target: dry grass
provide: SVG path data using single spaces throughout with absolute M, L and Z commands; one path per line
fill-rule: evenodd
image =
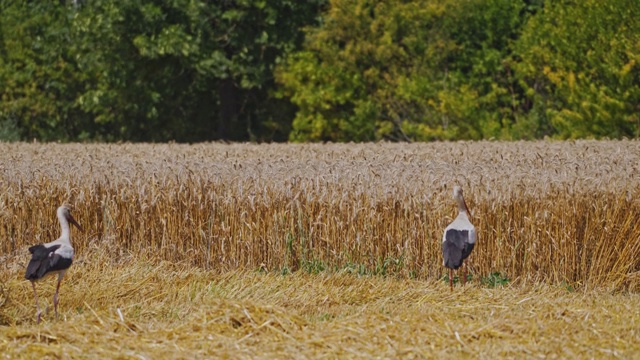
M 62 320 L 54 321 L 51 314 L 45 315 L 45 324 L 35 325 L 33 304 L 28 283 L 13 275 L 5 285 L 11 292 L 10 302 L 1 310 L 5 320 L 16 321 L 0 331 L 0 358 L 47 356 L 51 358 L 256 358 L 479 358 L 632 358 L 640 351 L 640 296 L 636 294 L 615 294 L 599 292 L 568 292 L 565 288 L 546 285 L 521 285 L 490 289 L 476 283 L 453 292 L 441 281 L 400 280 L 390 277 L 373 276 L 359 277 L 344 272 L 313 275 L 302 272 L 284 276 L 272 273 L 237 271 L 218 275 L 183 264 L 149 261 L 126 261 L 112 268 L 105 252 L 91 250 L 97 261 L 80 263 L 70 274 L 63 289 L 61 307 Z M 40 290 L 52 294 L 53 285 L 51 281 Z
M 127 358 L 224 357 L 396 357 L 437 358 L 458 356 L 519 358 L 558 355 L 562 357 L 628 357 L 640 350 L 638 328 L 640 298 L 635 293 L 640 287 L 640 143 L 635 141 L 573 142 L 299 145 L 100 145 L 0 144 L 0 237 L 1 265 L 0 325 L 5 324 L 0 339 L 0 357 L 24 354 L 82 357 L 88 354 Z M 59 231 L 54 212 L 62 201 L 75 205 L 74 216 L 85 227 L 85 233 L 72 232 L 77 258 L 64 283 L 60 298 L 64 327 L 49 317 L 42 326 L 33 325 L 34 309 L 29 283 L 21 279 L 28 259 L 26 246 L 55 239 Z M 463 185 L 480 240 L 469 262 L 475 277 L 470 287 L 450 293 L 441 279 L 440 241 L 442 230 L 455 214 L 450 192 L 454 183 Z M 511 279 L 510 286 L 492 289 L 485 283 L 492 272 Z M 50 305 L 53 279 L 39 288 Z

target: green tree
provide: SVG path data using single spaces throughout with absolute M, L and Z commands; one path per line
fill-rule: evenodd
M 78 99 L 85 110 L 93 113 L 99 123 L 115 127 L 123 138 L 138 140 L 160 140 L 175 139 L 185 141 L 216 139 L 243 140 L 268 140 L 286 137 L 288 131 L 286 118 L 288 103 L 270 96 L 274 86 L 273 68 L 283 54 L 300 45 L 303 35 L 299 28 L 314 21 L 321 1 L 298 2 L 281 0 L 272 2 L 239 0 L 209 3 L 195 0 L 178 0 L 144 3 L 119 0 L 94 0 L 82 10 L 76 21 L 85 66 L 97 83 Z
M 73 120 L 78 114 L 74 102 L 74 95 L 78 92 L 79 74 L 72 55 L 67 51 L 70 41 L 69 25 L 71 21 L 65 6 L 49 2 L 0 1 L 0 26 L 0 119 L 5 131 L 11 131 L 10 139 L 15 139 L 17 131 L 21 137 L 27 139 L 36 138 L 44 140 L 66 140 L 73 138 L 81 124 Z
M 529 112 L 517 125 L 518 130 L 561 138 L 610 137 L 615 138 L 637 136 L 640 126 L 640 2 L 633 0 L 586 0 L 582 1 L 558 1 L 546 3 L 544 9 L 528 23 L 515 47 L 520 60 L 516 67 L 521 86 L 525 89 Z
M 324 0 L 300 2 L 287 0 L 267 1 L 232 0 L 216 2 L 200 0 L 90 0 L 78 2 L 26 2 L 2 0 L 0 15 L 0 73 L 1 89 L 0 120 L 10 125 L 15 123 L 23 138 L 56 139 L 60 140 L 195 141 L 217 139 L 244 140 L 285 140 L 294 108 L 287 100 L 274 97 L 273 69 L 285 53 L 297 48 L 303 40 L 302 26 L 315 23 Z
M 321 26 L 309 30 L 304 50 L 293 54 L 277 73 L 278 79 L 283 86 L 281 96 L 289 97 L 299 108 L 294 121 L 290 140 L 301 141 L 309 140 L 360 141 L 383 139 L 403 140 L 470 139 L 503 135 L 503 129 L 508 127 L 517 109 L 517 85 L 507 61 L 510 57 L 512 44 L 527 17 L 525 3 L 502 0 L 485 0 L 458 1 L 452 0 L 418 1 L 386 0 L 372 3 L 365 0 L 333 0 Z
M 203 57 L 203 43 L 207 41 L 204 32 L 208 26 L 196 26 L 204 22 L 202 9 L 198 2 L 182 1 L 168 1 L 148 2 L 109 0 L 94 0 L 86 3 L 78 11 L 73 24 L 74 43 L 72 51 L 78 55 L 79 66 L 86 78 L 84 90 L 77 97 L 76 104 L 87 114 L 94 119 L 95 125 L 87 137 L 111 141 L 121 139 L 133 141 L 163 141 L 167 140 L 190 141 L 207 139 L 208 129 L 200 117 L 201 111 L 206 112 L 205 119 L 211 119 L 215 108 L 210 90 L 204 88 L 203 81 L 216 70 L 198 68 Z

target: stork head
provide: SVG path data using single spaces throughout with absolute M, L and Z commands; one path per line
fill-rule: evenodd
M 64 204 L 57 209 L 57 214 L 60 219 L 64 219 L 69 222 L 75 226 L 81 231 L 83 231 L 82 227 L 81 227 L 71 214 L 71 206 L 67 204 Z

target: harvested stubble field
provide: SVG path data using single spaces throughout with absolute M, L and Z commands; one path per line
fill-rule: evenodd
M 640 143 L 636 141 L 583 141 L 571 142 L 297 145 L 254 145 L 242 144 L 158 145 L 0 144 L 0 248 L 0 357 L 221 358 L 524 358 L 628 358 L 640 355 L 640 221 Z M 77 257 L 61 288 L 60 320 L 46 313 L 43 324 L 35 325 L 35 307 L 29 283 L 23 279 L 30 244 L 53 240 L 60 234 L 54 211 L 63 202 L 70 203 L 85 232 L 71 231 Z M 457 213 L 450 192 L 454 183 L 463 186 L 480 239 L 468 264 L 474 279 L 465 287 L 450 292 L 444 280 L 440 250 L 441 232 Z M 38 285 L 42 302 L 50 306 L 55 280 L 51 277 Z

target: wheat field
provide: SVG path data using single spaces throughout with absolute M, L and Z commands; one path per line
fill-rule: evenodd
M 441 358 L 540 357 L 627 358 L 639 351 L 640 227 L 639 141 L 531 142 L 469 142 L 417 144 L 94 144 L 0 144 L 0 259 L 0 356 L 147 358 Z M 55 239 L 60 234 L 54 211 L 61 203 L 69 203 L 85 232 L 71 231 L 76 257 L 61 289 L 60 320 L 46 313 L 43 324 L 35 325 L 33 294 L 23 276 L 28 258 L 27 246 Z M 450 193 L 454 185 L 462 186 L 478 232 L 478 244 L 468 262 L 472 282 L 450 293 L 444 281 L 440 246 L 443 228 L 457 215 Z M 49 279 L 39 284 L 42 302 L 50 306 L 55 280 Z

